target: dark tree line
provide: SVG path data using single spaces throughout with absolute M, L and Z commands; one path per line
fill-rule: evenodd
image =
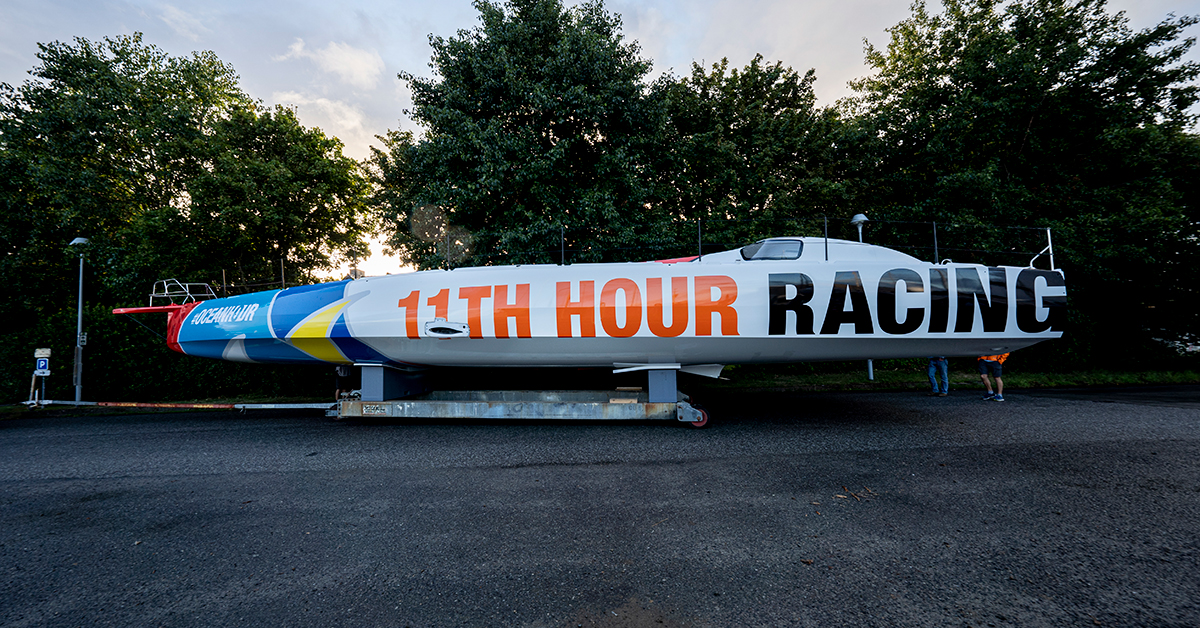
M 239 89 L 233 69 L 208 52 L 173 58 L 136 35 L 42 45 L 30 79 L 18 86 L 0 85 L 0 280 L 7 293 L 0 306 L 7 336 L 0 350 L 0 366 L 6 398 L 25 398 L 33 347 L 52 347 L 57 399 L 69 388 L 79 253 L 85 255 L 86 324 L 90 334 L 84 378 L 90 397 L 165 394 L 202 396 L 225 390 L 246 390 L 247 379 L 237 366 L 181 365 L 150 332 L 109 314 L 113 307 L 144 304 L 153 282 L 163 278 L 222 283 L 256 283 L 279 278 L 282 266 L 292 282 L 305 281 L 336 258 L 367 253 L 362 237 L 370 225 L 365 204 L 369 184 L 356 163 L 342 155 L 340 141 L 300 125 L 292 110 L 262 107 Z M 67 246 L 77 236 L 91 241 L 83 247 Z M 163 320 L 145 321 L 161 331 Z M 251 388 L 263 388 L 253 377 Z
M 832 234 L 852 238 L 848 218 L 866 212 L 871 240 L 933 259 L 931 223 L 942 224 L 940 258 L 1023 265 L 1045 245 L 1044 227 L 1053 231 L 1057 264 L 1066 270 L 1071 288 L 1073 328 L 1068 340 L 1038 349 L 1062 365 L 1087 366 L 1111 351 L 1111 343 L 1135 341 L 1140 359 L 1168 357 L 1164 341 L 1188 341 L 1199 328 L 1191 269 L 1197 267 L 1200 143 L 1195 133 L 1198 64 L 1182 60 L 1193 41 L 1184 34 L 1197 18 L 1168 16 L 1158 25 L 1135 33 L 1100 0 L 948 0 L 936 15 L 916 1 L 911 17 L 893 27 L 887 47 L 866 46 L 871 75 L 852 83 L 856 95 L 829 108 L 817 106 L 812 87 L 816 76 L 757 58 L 743 68 L 693 66 L 691 75 L 648 80 L 649 64 L 620 33 L 620 20 L 594 1 L 566 9 L 559 0 L 512 0 L 504 5 L 478 0 L 482 25 L 451 38 L 432 37 L 434 79 L 402 75 L 414 88 L 413 118 L 425 128 L 422 136 L 391 134 L 372 159 L 377 205 L 393 232 L 392 245 L 418 267 L 478 264 L 560 260 L 560 246 L 573 252 L 568 261 L 619 260 L 696 253 L 699 226 L 705 244 L 721 249 L 783 232 L 816 235 L 828 219 Z
M 873 210 L 901 220 L 934 220 L 979 226 L 974 247 L 1004 251 L 1003 233 L 981 227 L 988 224 L 1052 227 L 1059 264 L 1065 269 L 1071 289 L 1072 332 L 1066 341 L 1037 349 L 1041 354 L 1068 351 L 1076 364 L 1107 362 L 1114 345 L 1152 347 L 1151 338 L 1186 341 L 1200 326 L 1194 305 L 1200 300 L 1189 276 L 1197 258 L 1197 194 L 1200 190 L 1200 145 L 1194 132 L 1198 64 L 1180 61 L 1193 42 L 1182 34 L 1197 18 L 1169 18 L 1145 31 L 1131 32 L 1123 16 L 1108 13 L 1103 1 L 1035 0 L 1005 4 L 990 2 L 946 2 L 944 12 L 933 16 L 917 4 L 912 17 L 891 29 L 892 39 L 885 51 L 869 46 L 867 60 L 877 73 L 854 84 L 858 95 L 846 109 L 871 131 L 873 173 L 861 197 Z

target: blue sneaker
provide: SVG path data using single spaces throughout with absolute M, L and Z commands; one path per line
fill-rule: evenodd
M 990 399 L 993 401 L 1000 402 L 1006 401 L 1002 395 L 996 395 Z
M 982 398 L 982 400 L 992 400 L 996 397 L 995 393 L 986 393 Z

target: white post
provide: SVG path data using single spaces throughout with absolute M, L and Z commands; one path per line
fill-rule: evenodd
M 851 223 L 857 227 L 859 242 L 863 243 L 863 231 L 862 233 L 863 224 L 869 220 L 868 217 L 863 214 L 856 214 L 851 218 Z M 868 359 L 868 379 L 872 382 L 874 380 L 873 369 L 873 359 Z
M 1046 231 L 1050 261 L 1051 266 L 1051 270 L 1056 270 L 1054 259 L 1054 255 L 1052 246 L 1051 233 L 1051 229 L 1047 226 Z

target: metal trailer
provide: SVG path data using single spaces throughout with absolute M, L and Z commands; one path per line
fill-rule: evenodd
M 412 397 L 391 400 L 369 401 L 354 399 L 342 399 L 327 413 L 338 418 L 409 418 L 523 420 L 657 420 L 684 422 L 694 427 L 704 427 L 708 420 L 707 411 L 692 405 L 683 394 L 674 402 L 651 402 L 646 391 L 435 391 Z

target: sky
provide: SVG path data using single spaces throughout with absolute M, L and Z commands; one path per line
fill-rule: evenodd
M 140 0 L 0 0 L 0 81 L 15 86 L 30 78 L 27 72 L 37 65 L 37 44 L 83 37 L 96 42 L 104 37 L 142 32 L 146 41 L 177 57 L 209 49 L 238 73 L 243 91 L 268 105 L 281 104 L 295 108 L 302 123 L 342 139 L 348 157 L 365 158 L 376 137 L 390 129 L 421 131 L 403 112 L 412 105 L 409 90 L 396 76 L 403 70 L 419 76 L 431 76 L 429 34 L 447 37 L 478 26 L 478 14 L 470 0 L 325 0 L 207 0 L 203 2 Z M 653 74 L 687 75 L 694 61 L 707 66 L 728 57 L 731 67 L 743 67 L 759 52 L 768 62 L 781 61 L 801 72 L 815 69 L 818 104 L 828 105 L 850 94 L 847 82 L 868 73 L 863 61 L 863 38 L 882 49 L 890 39 L 885 29 L 910 15 L 909 0 L 606 0 L 605 9 L 622 17 L 624 37 L 639 44 L 644 58 L 654 61 Z M 1134 30 L 1152 26 L 1169 15 L 1200 15 L 1200 0 L 1109 0 L 1110 10 L 1125 11 Z M 372 259 L 359 266 L 370 275 L 399 271 L 399 262 L 382 255 L 380 244 L 374 242 Z M 1191 59 L 1200 59 L 1200 51 L 1192 50 Z M 1200 35 L 1200 25 L 1187 34 Z

